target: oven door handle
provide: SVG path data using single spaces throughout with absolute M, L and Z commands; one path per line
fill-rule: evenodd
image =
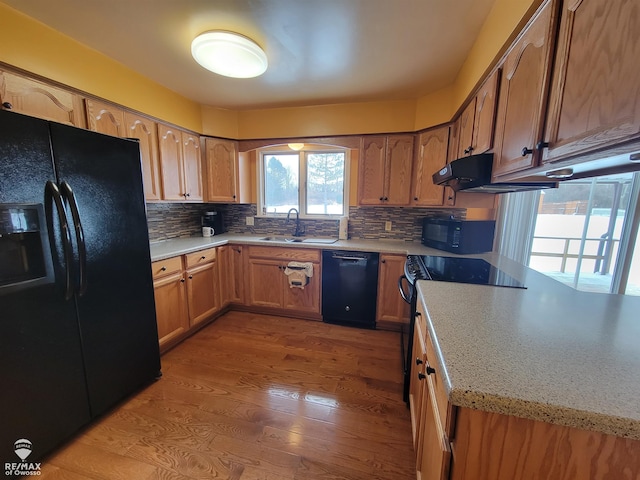
M 406 275 L 403 275 L 399 277 L 398 282 L 398 288 L 401 296 L 406 303 L 411 304 L 411 299 L 412 295 L 411 293 L 407 294 L 404 289 L 404 283 L 406 283 L 409 287 L 408 291 L 410 292 L 412 291 L 412 287 Z

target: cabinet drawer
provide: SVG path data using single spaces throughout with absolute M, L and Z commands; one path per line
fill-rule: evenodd
M 441 425 L 446 434 L 449 435 L 449 405 L 444 384 L 443 376 L 438 363 L 434 347 L 432 342 L 431 335 L 426 335 L 427 362 L 428 366 L 434 369 L 435 373 L 428 374 L 429 387 L 432 391 L 435 401 L 433 406 L 435 411 L 437 411 Z
M 182 271 L 182 260 L 181 256 L 178 256 L 154 262 L 152 262 L 152 273 L 154 279 L 162 277 Z
M 249 257 L 257 257 L 287 261 L 297 261 L 320 262 L 320 250 L 315 249 L 270 247 L 254 246 L 249 247 Z
M 189 254 L 185 255 L 186 263 L 186 269 L 190 268 L 194 266 L 200 265 L 212 262 L 216 259 L 216 248 L 212 248 L 204 250 L 199 251 Z

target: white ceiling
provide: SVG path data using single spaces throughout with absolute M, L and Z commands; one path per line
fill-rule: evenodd
M 452 83 L 464 61 L 492 5 L 495 0 L 0 0 L 6 4 L 97 50 L 170 89 L 202 104 L 235 109 L 258 108 L 417 98 Z M 193 60 L 190 54 L 191 40 L 199 33 L 213 29 L 233 30 L 251 37 L 264 48 L 269 58 L 269 68 L 263 76 L 253 79 L 228 79 L 206 71 Z

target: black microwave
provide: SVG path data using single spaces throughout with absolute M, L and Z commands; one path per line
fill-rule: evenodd
M 472 254 L 488 252 L 492 251 L 495 229 L 495 221 L 491 220 L 461 220 L 427 217 L 423 219 L 422 232 L 422 244 L 426 246 L 453 253 L 464 254 Z

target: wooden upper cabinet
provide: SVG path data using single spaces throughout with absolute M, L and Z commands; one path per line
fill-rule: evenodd
M 498 93 L 499 80 L 501 71 L 497 68 L 484 82 L 476 95 L 472 148 L 469 154 L 479 154 L 484 153 L 493 148 L 493 142 L 495 130 L 495 122 Z
M 423 132 L 418 136 L 417 145 L 417 153 L 414 165 L 412 196 L 412 204 L 418 206 L 439 206 L 443 205 L 444 187 L 433 184 L 432 175 L 447 164 L 448 143 L 450 127 L 446 126 Z
M 182 131 L 183 156 L 186 199 L 192 201 L 202 201 L 204 197 L 202 183 L 202 160 L 199 136 Z
M 359 205 L 394 205 L 403 206 L 409 204 L 410 196 L 414 135 L 392 135 L 390 136 L 368 136 L 363 138 L 361 143 L 359 177 L 358 200 Z
M 237 203 L 239 201 L 238 196 L 238 155 L 237 142 L 213 138 L 206 138 L 205 143 L 206 185 L 206 197 L 207 201 L 212 202 Z
M 412 167 L 413 161 L 414 139 L 414 135 L 387 136 L 387 187 L 385 195 L 385 205 L 406 205 L 410 204 Z
M 199 137 L 166 124 L 158 123 L 158 137 L 163 195 L 163 200 L 176 200 L 199 201 L 203 200 L 202 189 L 202 179 L 200 145 Z
M 125 137 L 124 110 L 120 107 L 93 99 L 85 99 L 88 124 L 90 130 L 118 137 Z
M 545 140 L 549 145 L 543 152 L 543 161 L 547 162 L 585 153 L 638 137 L 640 132 L 640 6 L 636 0 L 609 0 L 605 2 L 565 0 L 562 8 L 560 30 L 551 90 Z
M 157 127 L 158 131 L 158 135 L 160 163 L 162 172 L 162 186 L 164 194 L 164 200 L 185 200 L 186 198 L 183 159 L 182 139 L 180 131 L 172 127 L 159 123 Z
M 0 103 L 4 109 L 48 120 L 83 128 L 87 127 L 82 99 L 78 94 L 18 75 L 0 70 Z
M 158 143 L 157 130 L 155 122 L 147 118 L 125 111 L 124 116 L 124 136 L 128 138 L 136 138 L 140 140 L 140 144 L 144 190 L 146 200 L 162 200 L 160 170 L 158 152 Z
M 144 191 L 146 200 L 162 200 L 160 173 L 158 154 L 158 146 L 157 131 L 155 122 L 145 117 L 127 111 L 115 105 L 88 98 L 85 102 L 89 130 L 125 138 L 135 138 L 139 140 Z
M 535 146 L 541 140 L 550 71 L 551 48 L 553 41 L 552 35 L 557 17 L 555 10 L 555 0 L 547 0 L 526 27 L 509 51 L 502 67 L 503 72 L 499 96 L 494 150 L 495 154 L 493 169 L 494 177 L 532 167 L 537 165 L 539 156 Z
M 457 153 L 455 158 L 459 158 L 476 153 L 473 143 L 474 131 L 474 124 L 476 109 L 476 98 L 474 97 L 461 114 L 459 118 L 458 144 Z
M 385 176 L 386 154 L 386 137 L 382 136 L 374 136 L 372 137 L 364 137 L 361 144 L 360 155 L 359 176 L 358 203 L 361 205 L 381 205 L 384 201 Z

